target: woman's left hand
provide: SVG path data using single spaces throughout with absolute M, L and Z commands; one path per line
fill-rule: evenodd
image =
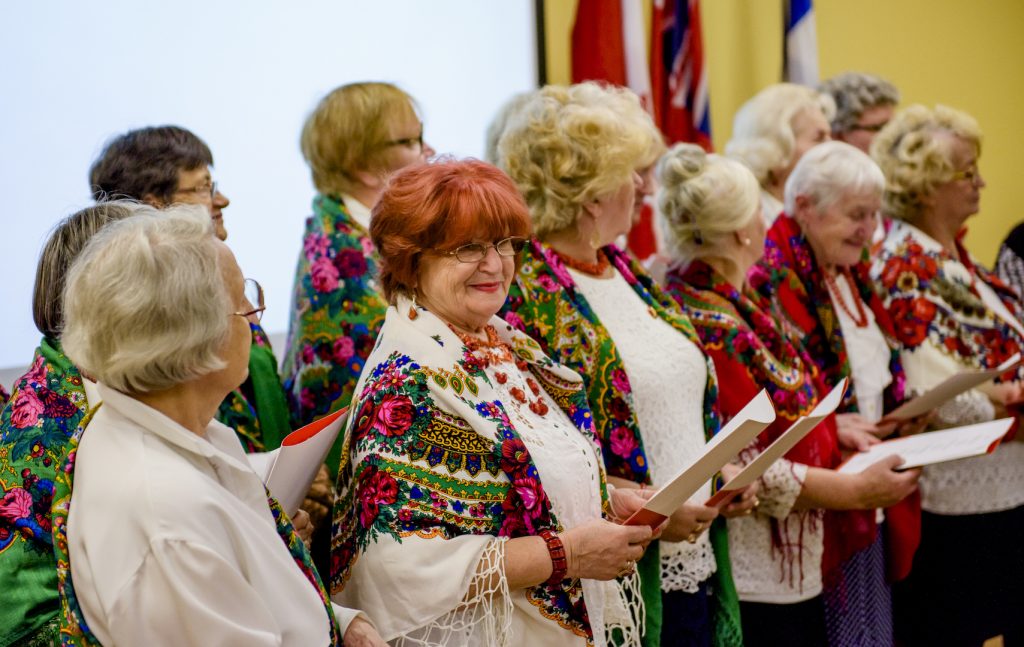
M 382 638 L 371 622 L 362 617 L 358 616 L 351 621 L 344 634 L 343 639 L 345 647 L 387 647 L 387 643 Z
M 842 448 L 854 451 L 867 451 L 871 446 L 881 442 L 878 436 L 880 432 L 879 427 L 869 422 L 857 413 L 836 414 L 838 440 Z

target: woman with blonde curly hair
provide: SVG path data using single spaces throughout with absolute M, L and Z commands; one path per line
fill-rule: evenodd
M 978 167 L 982 134 L 976 121 L 966 113 L 945 106 L 927 107 L 915 104 L 899 113 L 872 143 L 872 155 L 885 174 L 884 210 L 895 221 L 870 272 L 894 321 L 909 392 L 922 391 L 963 370 L 992 369 L 1024 349 L 1024 305 L 1017 294 L 974 260 L 961 243 L 965 221 L 978 211 L 984 181 Z M 897 635 L 911 645 L 976 644 L 1001 633 L 1008 645 L 1024 638 L 1024 628 L 1019 611 L 1024 603 L 1024 555 L 1019 538 L 1024 534 L 1024 445 L 1019 441 L 1003 442 L 993 455 L 925 467 L 921 482 L 922 506 L 921 540 L 909 578 L 894 590 Z M 966 393 L 937 410 L 933 426 L 941 428 L 983 422 L 1001 415 L 1021 399 L 1022 369 Z
M 630 91 L 587 84 L 546 87 L 522 107 L 507 127 L 499 145 L 503 165 L 527 200 L 536 237 L 529 242 L 506 305 L 505 320 L 536 338 L 549 355 L 583 375 L 610 483 L 618 489 L 662 484 L 702 450 L 707 439 L 717 431 L 715 374 L 688 320 L 651 278 L 613 243 L 632 226 L 635 202 L 641 183 L 637 170 L 651 162 L 653 126 Z M 639 566 L 647 611 L 646 644 L 737 644 L 739 634 L 737 611 L 725 560 L 715 560 L 715 549 L 726 549 L 720 523 L 704 534 L 718 511 L 695 502 L 682 505 L 665 526 L 659 546 L 653 545 Z M 756 503 L 753 490 L 724 511 L 727 515 L 748 513 Z M 703 502 L 711 492 L 708 485 L 694 499 Z
M 725 147 L 726 154 L 743 162 L 754 174 L 761 188 L 761 204 L 766 223 L 770 226 L 783 208 L 784 189 L 787 178 L 803 154 L 812 147 L 831 138 L 830 120 L 835 111 L 835 104 L 829 96 L 807 87 L 788 83 L 767 86 L 743 105 L 737 112 L 734 118 L 732 137 Z

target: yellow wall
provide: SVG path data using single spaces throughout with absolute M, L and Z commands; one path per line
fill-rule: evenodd
M 1024 149 L 1024 18 L 1024 1 L 1014 0 L 815 0 L 821 78 L 852 69 L 876 73 L 896 83 L 903 95 L 903 103 L 943 103 L 969 112 L 979 121 L 985 134 L 981 170 L 989 186 L 983 193 L 981 213 L 969 222 L 968 246 L 981 262 L 992 264 L 1002 238 L 1024 215 L 1024 180 L 1017 178 L 1014 169 Z M 714 141 L 719 150 L 729 137 L 733 112 L 750 96 L 765 85 L 778 81 L 781 68 L 781 0 L 703 0 L 701 7 L 710 90 Z M 576 0 L 547 0 L 545 14 L 547 25 L 548 78 L 553 84 L 570 81 L 569 55 Z

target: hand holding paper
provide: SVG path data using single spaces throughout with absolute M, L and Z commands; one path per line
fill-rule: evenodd
M 706 445 L 704 454 L 699 456 L 650 498 L 646 505 L 625 521 L 625 525 L 647 525 L 656 528 L 703 486 L 721 467 L 745 447 L 765 428 L 775 420 L 776 414 L 767 392 L 762 390 Z
M 977 387 L 998 376 L 1019 366 L 1022 361 L 1022 355 L 1017 353 L 999 366 L 993 369 L 978 371 L 967 371 L 953 375 L 929 391 L 906 402 L 883 418 L 881 422 L 894 421 L 900 421 L 918 417 L 928 413 L 960 394 Z

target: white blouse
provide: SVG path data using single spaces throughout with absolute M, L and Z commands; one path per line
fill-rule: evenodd
M 570 269 L 574 281 L 613 340 L 620 355 L 631 387 L 634 406 L 654 484 L 664 483 L 688 465 L 703 449 L 706 443 L 703 416 L 703 401 L 707 378 L 707 364 L 702 351 L 682 334 L 655 314 L 616 270 L 614 278 L 602 279 Z M 666 591 L 680 590 L 693 593 L 717 569 L 708 533 L 702 533 L 696 543 L 661 541 L 660 546 L 662 569 L 662 589 Z M 694 495 L 693 501 L 701 503 L 711 496 L 710 481 Z
M 98 392 L 104 403 L 83 435 L 77 454 L 73 494 L 68 521 L 69 554 L 76 593 L 88 625 L 104 645 L 145 645 L 171 642 L 182 645 L 326 645 L 329 641 L 329 622 L 320 597 L 298 567 L 278 533 L 262 483 L 249 466 L 235 432 L 214 420 L 208 425 L 205 439 L 182 427 L 159 412 L 115 390 L 99 385 Z M 356 613 L 335 606 L 343 632 Z
M 830 293 L 834 310 L 837 315 L 844 338 L 860 415 L 869 422 L 876 423 L 884 414 L 884 391 L 892 383 L 892 377 L 889 367 L 891 352 L 885 337 L 877 324 L 872 310 L 865 304 L 864 308 L 868 321 L 866 326 L 858 327 L 851 317 L 836 301 L 836 296 Z M 835 286 L 840 292 L 840 297 L 848 307 L 855 308 L 855 298 L 845 274 L 838 274 L 835 279 Z

